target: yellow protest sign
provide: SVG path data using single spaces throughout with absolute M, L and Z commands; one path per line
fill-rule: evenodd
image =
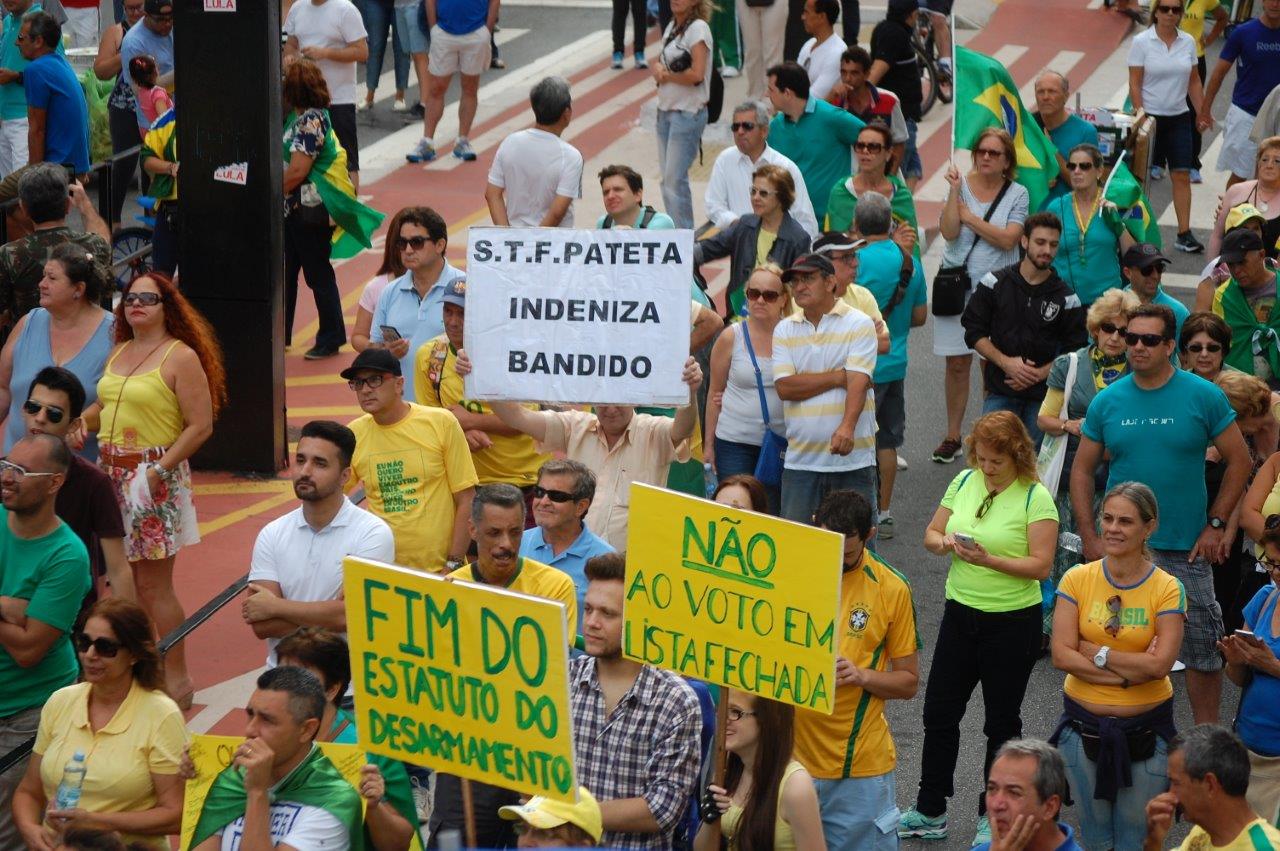
M 350 557 L 344 560 L 344 584 L 358 739 L 371 752 L 524 793 L 573 802 L 578 797 L 568 697 L 567 630 L 563 603 Z
M 629 658 L 677 672 L 682 675 L 830 714 L 834 706 L 835 634 L 843 556 L 843 538 L 838 534 L 633 482 L 629 515 L 623 653 Z
M 185 784 L 180 840 L 180 851 L 188 850 L 209 789 L 218 775 L 231 764 L 237 748 L 245 741 L 245 737 L 199 734 L 191 736 L 188 752 L 196 774 Z M 361 769 L 368 761 L 364 750 L 357 745 L 320 742 L 319 747 L 346 779 L 359 791 Z

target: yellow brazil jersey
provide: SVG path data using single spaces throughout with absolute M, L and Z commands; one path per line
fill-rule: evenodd
M 449 554 L 454 524 L 454 495 L 478 483 L 467 441 L 456 419 L 446 411 L 410 403 L 408 415 L 390 426 L 379 426 L 368 413 L 349 424 L 358 441 L 352 464 L 358 480 L 364 485 L 369 509 L 388 523 L 395 537 L 397 564 L 440 573 Z
M 504 587 L 512 591 L 564 603 L 566 610 L 566 632 L 568 644 L 571 648 L 576 637 L 577 615 L 577 592 L 572 578 L 565 572 L 532 559 L 520 557 L 515 575 Z M 453 578 L 484 585 L 483 579 L 478 576 L 476 563 L 471 563 L 457 569 L 449 575 Z
M 889 659 L 905 657 L 917 652 L 922 645 L 918 634 L 910 585 L 904 576 L 866 549 L 859 565 L 842 576 L 840 615 L 836 623 L 840 638 L 837 653 L 859 667 L 880 672 L 889 669 Z M 877 776 L 895 770 L 896 751 L 883 710 L 884 700 L 860 688 L 849 685 L 836 688 L 834 712 L 830 715 L 798 708 L 796 712 L 794 755 L 816 779 L 836 779 Z
M 1280 832 L 1263 818 L 1258 818 L 1251 822 L 1227 845 L 1213 845 L 1208 833 L 1201 827 L 1195 825 L 1185 840 L 1178 847 L 1178 851 L 1273 851 L 1280 848 Z
M 419 348 L 415 357 L 414 376 L 416 398 L 424 405 L 447 409 L 457 404 L 474 414 L 492 414 L 490 407 L 480 402 L 465 400 L 463 380 L 454 368 L 456 351 L 442 334 Z M 473 452 L 472 456 L 479 484 L 508 483 L 521 487 L 536 484 L 538 470 L 551 456 L 537 452 L 533 439 L 526 435 L 503 435 L 491 434 L 492 446 Z

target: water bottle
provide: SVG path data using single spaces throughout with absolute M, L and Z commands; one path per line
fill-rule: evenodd
M 712 498 L 718 484 L 718 478 L 710 463 L 704 463 L 704 481 L 707 497 Z
M 86 772 L 85 754 L 81 751 L 76 751 L 65 767 L 62 778 L 55 795 L 54 808 L 61 811 L 77 808 L 79 804 Z

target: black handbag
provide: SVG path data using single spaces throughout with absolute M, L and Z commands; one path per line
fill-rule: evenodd
M 957 316 L 963 313 L 972 281 L 967 269 L 967 263 L 981 237 L 975 233 L 974 240 L 963 261 L 958 266 L 945 266 L 940 268 L 934 277 L 931 310 L 934 316 L 944 317 Z M 988 207 L 983 217 L 983 222 L 988 222 L 1010 187 L 1012 181 L 1006 180 L 995 198 Z

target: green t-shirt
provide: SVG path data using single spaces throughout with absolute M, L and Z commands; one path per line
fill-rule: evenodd
M 63 632 L 42 659 L 31 667 L 21 668 L 7 650 L 0 645 L 0 711 L 0 718 L 43 704 L 53 692 L 76 681 L 79 671 L 78 661 L 68 635 L 75 623 L 84 598 L 91 588 L 87 549 L 71 528 L 61 521 L 54 532 L 33 540 L 18 539 L 10 530 L 7 511 L 0 506 L 0 595 L 28 601 L 26 616 Z
M 416 834 L 420 827 L 409 778 L 403 762 L 373 753 L 366 753 L 368 762 L 378 767 L 384 779 L 386 801 L 413 826 Z M 338 720 L 348 722 L 333 739 L 334 743 L 349 744 L 358 744 L 356 721 L 348 711 L 339 709 L 337 713 Z M 368 848 L 373 846 L 366 841 Z
M 791 159 L 799 169 L 807 187 L 818 222 L 824 219 L 830 188 L 850 174 L 850 147 L 856 143 L 858 135 L 865 125 L 863 121 L 845 110 L 811 96 L 798 121 L 793 121 L 780 111 L 770 122 L 769 146 Z
M 982 518 L 977 518 L 977 512 L 987 495 L 984 477 L 980 471 L 969 469 L 962 472 L 951 482 L 940 504 L 952 512 L 946 526 L 946 533 L 960 532 L 972 535 L 980 545 L 993 555 L 1008 558 L 1026 557 L 1029 553 L 1027 529 L 1031 523 L 1047 519 L 1058 520 L 1058 513 L 1052 496 L 1045 487 L 1037 482 L 1016 481 L 998 495 Z M 1033 579 L 1021 579 L 989 568 L 968 563 L 953 553 L 945 590 L 946 598 L 985 612 L 1013 611 L 1042 603 L 1039 583 Z

